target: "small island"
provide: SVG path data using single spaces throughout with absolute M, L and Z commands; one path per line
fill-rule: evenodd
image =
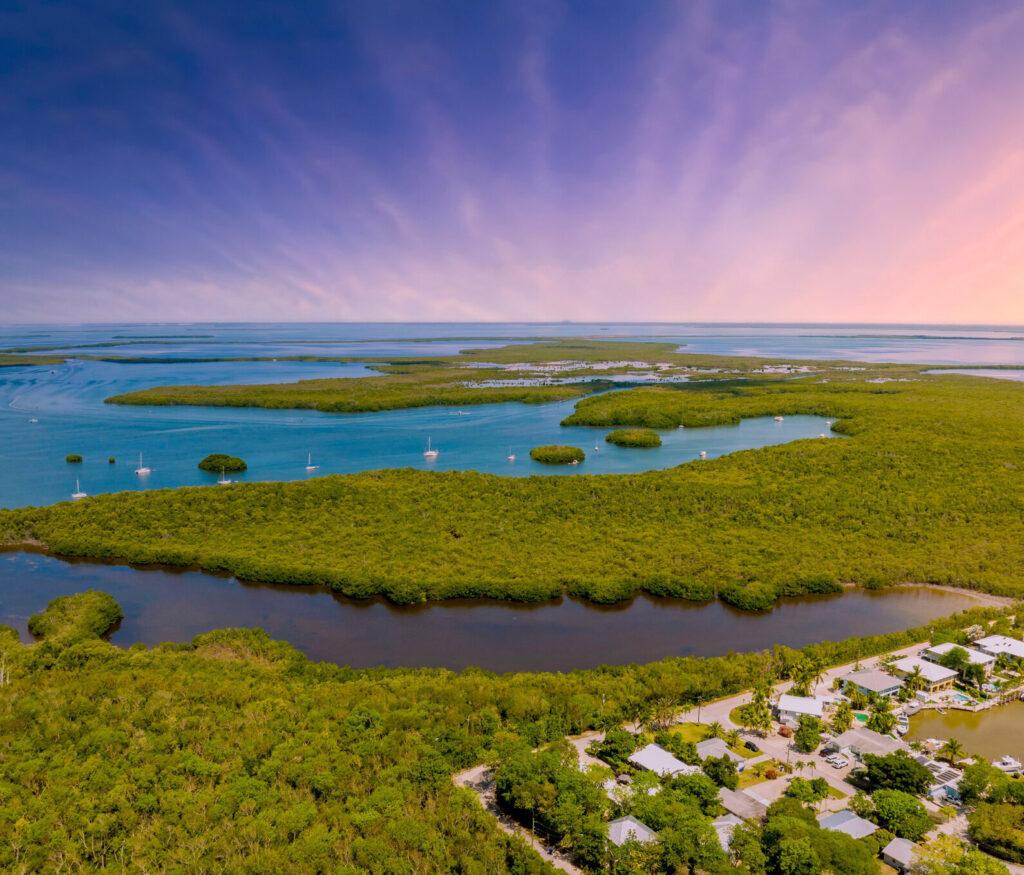
M 82 463 L 83 459 L 82 455 L 75 453 L 67 454 L 65 458 L 66 463 L 73 464 Z
M 585 454 L 583 450 L 577 447 L 564 445 L 547 445 L 532 448 L 529 455 L 533 460 L 546 464 L 578 464 L 585 460 Z
M 217 473 L 224 471 L 238 472 L 247 470 L 247 463 L 241 458 L 226 454 L 216 453 L 208 455 L 198 463 L 198 467 L 205 471 Z
M 633 429 L 620 429 L 610 432 L 605 438 L 606 442 L 622 447 L 637 448 L 655 448 L 663 445 L 659 434 L 651 429 L 641 428 Z

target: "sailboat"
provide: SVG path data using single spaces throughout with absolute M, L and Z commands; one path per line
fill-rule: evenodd
M 135 474 L 141 476 L 149 475 L 151 472 L 151 468 L 143 465 L 143 456 L 140 451 L 139 457 L 139 461 L 137 469 L 135 469 Z
M 428 445 L 426 450 L 423 454 L 426 459 L 431 460 L 435 459 L 439 456 L 439 451 L 431 448 L 431 440 L 428 436 Z
M 75 490 L 71 495 L 72 500 L 79 500 L 88 497 L 86 492 L 85 492 L 80 489 L 80 484 L 78 479 L 76 479 Z
M 218 485 L 230 485 L 234 481 L 225 478 L 225 470 L 222 466 L 220 477 L 217 481 Z
M 778 422 L 782 422 L 784 419 L 784 417 L 780 415 L 776 415 L 775 417 L 774 415 L 774 421 Z
M 513 452 L 512 447 L 509 447 L 509 453 L 507 457 L 507 461 L 511 462 L 515 462 L 516 458 L 515 454 Z
M 707 458 L 707 452 L 702 450 L 699 454 L 699 458 L 703 460 Z
M 307 455 L 307 464 L 304 469 L 308 472 L 317 470 L 321 466 L 317 465 L 313 465 L 311 458 L 311 451 Z

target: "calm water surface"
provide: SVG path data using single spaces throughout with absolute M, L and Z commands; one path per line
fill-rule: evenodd
M 14 626 L 27 641 L 26 619 L 54 597 L 95 588 L 111 593 L 123 607 L 126 617 L 111 638 L 118 645 L 188 640 L 203 631 L 230 626 L 260 626 L 274 637 L 287 640 L 312 658 L 357 666 L 437 666 L 455 669 L 478 666 L 497 671 L 559 670 L 648 661 L 675 655 L 713 655 L 766 648 L 781 643 L 796 647 L 817 641 L 893 631 L 917 625 L 977 604 L 968 595 L 920 588 L 874 592 L 854 590 L 842 595 L 788 599 L 766 615 L 740 612 L 717 601 L 705 604 L 643 597 L 615 608 L 602 608 L 569 599 L 529 606 L 498 602 L 451 602 L 422 607 L 397 607 L 381 601 L 356 602 L 313 588 L 243 584 L 232 578 L 189 572 L 135 569 L 125 566 L 65 562 L 51 557 L 22 552 L 0 553 L 0 622 Z
M 968 753 L 975 754 L 990 760 L 996 760 L 1007 754 L 1024 761 L 1024 702 L 1016 701 L 977 713 L 950 710 L 943 716 L 934 711 L 926 711 L 912 717 L 910 721 L 910 730 L 907 737 L 912 740 L 922 740 L 928 738 L 948 739 L 954 736 Z

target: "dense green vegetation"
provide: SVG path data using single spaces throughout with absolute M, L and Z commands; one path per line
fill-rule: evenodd
M 504 835 L 470 792 L 453 786 L 451 773 L 480 762 L 498 760 L 504 752 L 556 742 L 564 735 L 641 719 L 745 688 L 758 679 L 787 675 L 808 658 L 830 664 L 862 658 L 1000 614 L 986 609 L 903 633 L 817 645 L 802 652 L 780 647 L 767 654 L 740 654 L 712 659 L 678 658 L 643 666 L 608 667 L 583 673 L 495 675 L 477 670 L 355 670 L 310 662 L 288 645 L 255 630 L 222 630 L 197 636 L 191 643 L 119 649 L 95 637 L 114 621 L 111 599 L 92 593 L 54 601 L 33 625 L 45 636 L 37 645 L 21 645 L 12 629 L 0 630 L 0 870 L 20 873 L 58 871 L 422 873 L 454 871 L 475 875 L 551 872 L 521 843 Z M 708 833 L 685 821 L 673 850 L 681 861 L 711 845 L 691 839 Z M 776 859 L 789 832 L 777 824 L 767 841 L 756 835 L 748 841 Z M 696 785 L 678 803 L 704 816 L 709 801 Z M 830 857 L 829 843 L 807 824 L 817 856 Z
M 218 473 L 222 471 L 228 471 L 237 472 L 247 470 L 247 463 L 239 457 L 220 453 L 213 453 L 206 456 L 198 463 L 198 467 L 205 471 Z
M 968 817 L 970 838 L 984 850 L 998 857 L 1017 863 L 1024 863 L 1024 781 L 1012 779 L 982 759 L 966 767 L 960 789 L 962 801 L 974 807 Z
M 667 421 L 711 424 L 747 416 L 810 413 L 831 417 L 846 440 L 800 441 L 640 475 L 509 478 L 471 473 L 385 471 L 291 483 L 245 484 L 231 490 L 187 489 L 97 496 L 86 503 L 0 512 L 0 543 L 39 542 L 60 554 L 198 566 L 263 581 L 326 584 L 355 597 L 380 593 L 400 602 L 460 596 L 543 600 L 567 592 L 606 603 L 626 599 L 637 591 L 692 598 L 723 597 L 742 608 L 768 608 L 780 595 L 837 590 L 847 580 L 874 586 L 905 581 L 935 582 L 1011 595 L 1023 592 L 1019 576 L 1024 550 L 1024 384 L 945 375 L 883 384 L 869 382 L 870 372 L 841 372 L 827 383 L 796 379 L 726 385 L 711 383 L 610 392 L 580 402 L 572 419 L 607 425 L 667 417 Z
M 0 367 L 31 366 L 39 366 L 63 364 L 66 359 L 62 356 L 36 355 L 24 355 L 4 353 L 0 353 Z
M 546 464 L 571 464 L 585 461 L 585 453 L 581 448 L 565 445 L 546 445 L 532 448 L 529 455 L 535 461 Z
M 82 455 L 76 453 L 66 454 L 65 460 L 67 463 L 72 464 L 82 463 L 83 459 Z
M 51 601 L 45 610 L 29 618 L 28 629 L 33 635 L 49 644 L 57 642 L 62 646 L 67 646 L 84 640 L 101 636 L 123 617 L 121 607 L 114 598 L 107 593 L 92 590 L 74 595 L 59 597 Z
M 611 432 L 605 437 L 605 441 L 618 446 L 636 448 L 652 448 L 661 446 L 662 442 L 658 433 L 650 429 L 619 429 Z

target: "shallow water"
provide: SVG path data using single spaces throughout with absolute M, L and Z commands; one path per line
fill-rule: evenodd
M 1024 702 L 1016 701 L 981 712 L 971 712 L 951 710 L 942 715 L 934 711 L 924 711 L 912 717 L 907 738 L 911 740 L 923 740 L 927 738 L 949 739 L 954 736 L 968 753 L 978 755 L 990 760 L 996 760 L 1007 754 L 1024 761 Z
M 435 666 L 459 669 L 473 665 L 497 671 L 549 671 L 648 661 L 675 655 L 705 656 L 767 648 L 779 643 L 796 647 L 817 641 L 888 632 L 914 626 L 977 604 L 968 595 L 923 587 L 881 591 L 852 590 L 840 595 L 785 599 L 771 612 L 759 614 L 738 611 L 720 602 L 699 603 L 643 597 L 609 609 L 569 599 L 535 605 L 483 601 L 439 603 L 427 606 L 398 607 L 379 600 L 356 602 L 316 588 L 243 584 L 234 579 L 191 571 L 141 570 L 125 566 L 67 562 L 29 552 L 0 553 L 0 622 L 14 626 L 27 641 L 26 619 L 54 597 L 93 588 L 111 593 L 123 607 L 126 617 L 111 638 L 118 645 L 188 640 L 203 631 L 231 626 L 260 626 L 276 638 L 286 639 L 312 658 L 357 666 Z
M 926 373 L 939 375 L 946 374 L 955 374 L 990 378 L 1014 381 L 1024 381 L 1024 369 L 1011 369 L 960 368 L 956 369 L 944 369 L 927 371 Z

